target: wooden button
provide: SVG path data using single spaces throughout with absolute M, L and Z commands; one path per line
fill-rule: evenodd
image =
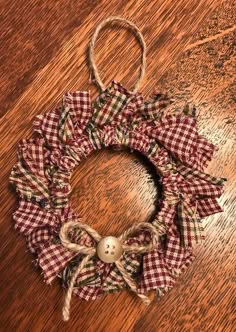
M 107 237 L 102 238 L 99 242 L 97 246 L 97 254 L 100 260 L 106 263 L 113 263 L 118 260 L 121 256 L 123 252 L 123 250 L 121 242 L 115 237 L 111 236 L 107 236 Z

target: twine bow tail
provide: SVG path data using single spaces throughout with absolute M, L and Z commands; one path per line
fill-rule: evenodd
M 137 288 L 137 286 L 135 282 L 131 279 L 127 273 L 127 272 L 124 267 L 120 260 L 119 260 L 115 262 L 116 266 L 121 273 L 125 281 L 133 292 L 134 292 L 138 295 L 145 305 L 149 305 L 151 301 L 148 296 L 144 295 L 145 294 L 138 293 Z
M 72 221 L 64 224 L 61 228 L 60 233 L 60 237 L 62 245 L 68 249 L 76 252 L 79 254 L 84 254 L 85 256 L 82 260 L 80 264 L 77 268 L 72 277 L 67 291 L 62 312 L 64 321 L 69 321 L 71 301 L 74 285 L 79 274 L 83 269 L 91 258 L 92 256 L 96 255 L 96 248 L 84 246 L 71 242 L 68 236 L 69 232 L 73 229 L 78 228 L 85 230 L 97 243 L 101 240 L 101 237 L 94 229 L 87 225 L 76 221 Z M 122 245 L 124 252 L 131 253 L 146 253 L 154 249 L 158 242 L 158 238 L 159 234 L 155 226 L 151 224 L 145 223 L 141 223 L 131 227 L 127 230 L 120 236 L 118 238 Z M 114 263 L 122 275 L 123 279 L 127 283 L 131 290 L 137 294 L 141 299 L 145 305 L 149 305 L 151 301 L 147 296 L 138 292 L 137 286 L 128 273 L 124 267 L 122 263 L 120 258 Z M 148 230 L 151 235 L 151 242 L 147 245 L 127 245 L 125 242 L 130 235 L 140 230 L 144 230 L 144 229 Z
M 68 321 L 70 317 L 70 313 L 71 299 L 73 291 L 74 285 L 79 274 L 86 265 L 92 256 L 90 255 L 88 255 L 84 257 L 77 269 L 73 275 L 71 279 L 69 287 L 67 291 L 66 295 L 62 312 L 63 318 L 64 321 Z

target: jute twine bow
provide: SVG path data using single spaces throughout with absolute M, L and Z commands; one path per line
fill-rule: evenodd
M 63 309 L 63 320 L 65 321 L 69 320 L 69 316 L 71 299 L 74 286 L 76 280 L 80 272 L 81 272 L 92 256 L 96 255 L 96 247 L 90 247 L 73 243 L 69 240 L 69 233 L 74 229 L 79 228 L 84 230 L 98 243 L 102 238 L 94 229 L 87 225 L 76 221 L 71 221 L 66 223 L 62 226 L 59 234 L 62 245 L 66 248 L 79 254 L 84 254 L 85 256 L 75 271 L 71 279 L 65 298 Z M 127 230 L 121 235 L 117 238 L 122 243 L 123 252 L 130 253 L 135 253 L 139 254 L 146 253 L 153 250 L 157 246 L 158 242 L 158 238 L 159 234 L 155 226 L 151 224 L 147 223 L 140 223 L 133 226 Z M 121 273 L 125 281 L 133 292 L 134 292 L 141 298 L 145 305 L 149 305 L 150 299 L 145 295 L 138 292 L 136 283 L 133 281 L 125 269 L 121 261 L 122 256 L 118 260 L 114 262 L 116 266 Z M 129 237 L 132 234 L 145 229 L 149 231 L 151 236 L 150 244 L 146 245 L 128 245 L 124 243 Z
M 94 77 L 94 80 L 104 92 L 105 88 L 105 87 L 101 80 L 100 75 L 99 75 L 97 66 L 94 59 L 94 49 L 96 40 L 98 35 L 100 31 L 103 27 L 111 22 L 115 22 L 113 21 L 119 22 L 120 25 L 131 30 L 132 31 L 139 42 L 141 46 L 142 50 L 141 61 L 141 65 L 138 79 L 134 86 L 133 91 L 133 93 L 137 91 L 143 78 L 145 73 L 146 61 L 146 45 L 142 34 L 138 27 L 135 24 L 128 20 L 124 18 L 117 16 L 111 16 L 113 17 L 109 17 L 101 22 L 96 28 L 89 45 L 89 59 L 91 71 Z

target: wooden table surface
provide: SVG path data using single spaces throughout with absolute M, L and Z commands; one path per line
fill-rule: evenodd
M 222 2 L 218 0 L 158 0 L 116 1 L 112 0 L 50 1 L 1 0 L 0 28 L 1 34 L 0 70 L 1 138 L 1 203 L 0 244 L 1 248 L 0 281 L 1 290 L 0 303 L 0 331 L 87 331 L 104 332 L 108 331 L 167 332 L 199 331 L 226 332 L 236 331 L 235 280 L 235 167 L 236 163 L 234 151 L 235 143 L 236 64 L 235 60 L 236 38 L 235 30 L 236 16 L 236 2 L 232 0 Z M 206 228 L 206 242 L 195 249 L 197 257 L 192 265 L 180 278 L 173 290 L 159 301 L 155 301 L 148 307 L 143 307 L 138 298 L 125 291 L 105 296 L 93 302 L 86 302 L 73 298 L 71 320 L 67 323 L 62 322 L 61 315 L 64 293 L 58 280 L 51 287 L 44 284 L 39 270 L 32 265 L 33 256 L 26 250 L 25 239 L 13 229 L 12 214 L 17 209 L 17 197 L 8 183 L 10 171 L 16 160 L 16 148 L 19 140 L 30 136 L 34 116 L 49 110 L 59 103 L 64 92 L 68 90 L 90 90 L 93 98 L 98 94 L 95 86 L 90 83 L 87 62 L 87 46 L 96 24 L 109 15 L 122 15 L 139 25 L 147 44 L 147 71 L 141 90 L 146 98 L 157 87 L 167 90 L 178 98 L 191 100 L 197 105 L 200 132 L 220 148 L 208 169 L 211 174 L 228 178 L 220 203 L 224 206 L 224 213 L 212 216 L 203 221 Z M 73 175 L 71 199 L 74 209 L 80 213 L 84 222 L 94 226 L 102 235 L 109 231 L 116 234 L 136 222 L 146 221 L 153 217 L 158 193 L 154 179 L 150 172 L 150 165 L 138 155 L 124 151 L 118 152 L 107 149 L 91 156 L 78 167 Z M 114 78 L 130 88 L 137 77 L 140 50 L 131 33 L 116 27 L 103 29 L 95 49 L 98 66 L 105 84 Z

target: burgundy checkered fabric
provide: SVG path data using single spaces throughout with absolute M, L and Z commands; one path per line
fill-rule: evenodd
M 163 191 L 158 212 L 153 222 L 160 234 L 160 240 L 155 250 L 144 255 L 123 253 L 122 262 L 129 275 L 138 282 L 138 290 L 143 293 L 154 288 L 159 296 L 174 286 L 177 277 L 193 260 L 192 247 L 204 239 L 201 218 L 222 211 L 217 201 L 223 192 L 223 183 L 226 179 L 219 179 L 203 172 L 212 157 L 215 147 L 199 134 L 196 125 L 195 110 L 187 105 L 181 110 L 174 108 L 174 100 L 167 95 L 157 92 L 150 101 L 145 101 L 141 94 L 129 92 L 119 83 L 113 81 L 111 85 L 92 103 L 89 92 L 84 91 L 68 92 L 64 95 L 61 107 L 49 112 L 37 116 L 34 122 L 34 136 L 29 139 L 24 139 L 20 142 L 18 150 L 18 162 L 12 169 L 10 180 L 15 186 L 20 198 L 20 204 L 13 217 L 16 229 L 26 236 L 29 250 L 37 256 L 36 262 L 41 268 L 46 282 L 50 283 L 59 275 L 63 280 L 63 284 L 67 287 L 73 272 L 82 259 L 81 255 L 64 248 L 60 241 L 59 232 L 63 223 L 74 220 L 79 220 L 79 216 L 70 208 L 69 197 L 71 191 L 70 180 L 71 175 L 82 159 L 87 157 L 92 151 L 108 146 L 118 147 L 125 146 L 138 151 L 147 156 L 156 168 L 161 177 Z M 91 258 L 78 277 L 74 293 L 85 300 L 94 299 L 106 292 L 118 291 L 127 286 L 122 276 L 115 265 L 102 262 L 96 256 Z M 95 245 L 92 238 L 84 231 L 71 235 L 74 242 L 85 245 Z M 150 240 L 150 234 L 143 231 L 128 239 L 128 243 L 147 244 Z
M 74 92 L 66 92 L 64 96 L 64 104 L 66 104 L 69 110 L 73 120 L 73 123 L 77 129 L 82 134 L 86 126 L 92 115 L 92 109 L 90 101 L 90 93 L 86 91 L 78 91 Z

